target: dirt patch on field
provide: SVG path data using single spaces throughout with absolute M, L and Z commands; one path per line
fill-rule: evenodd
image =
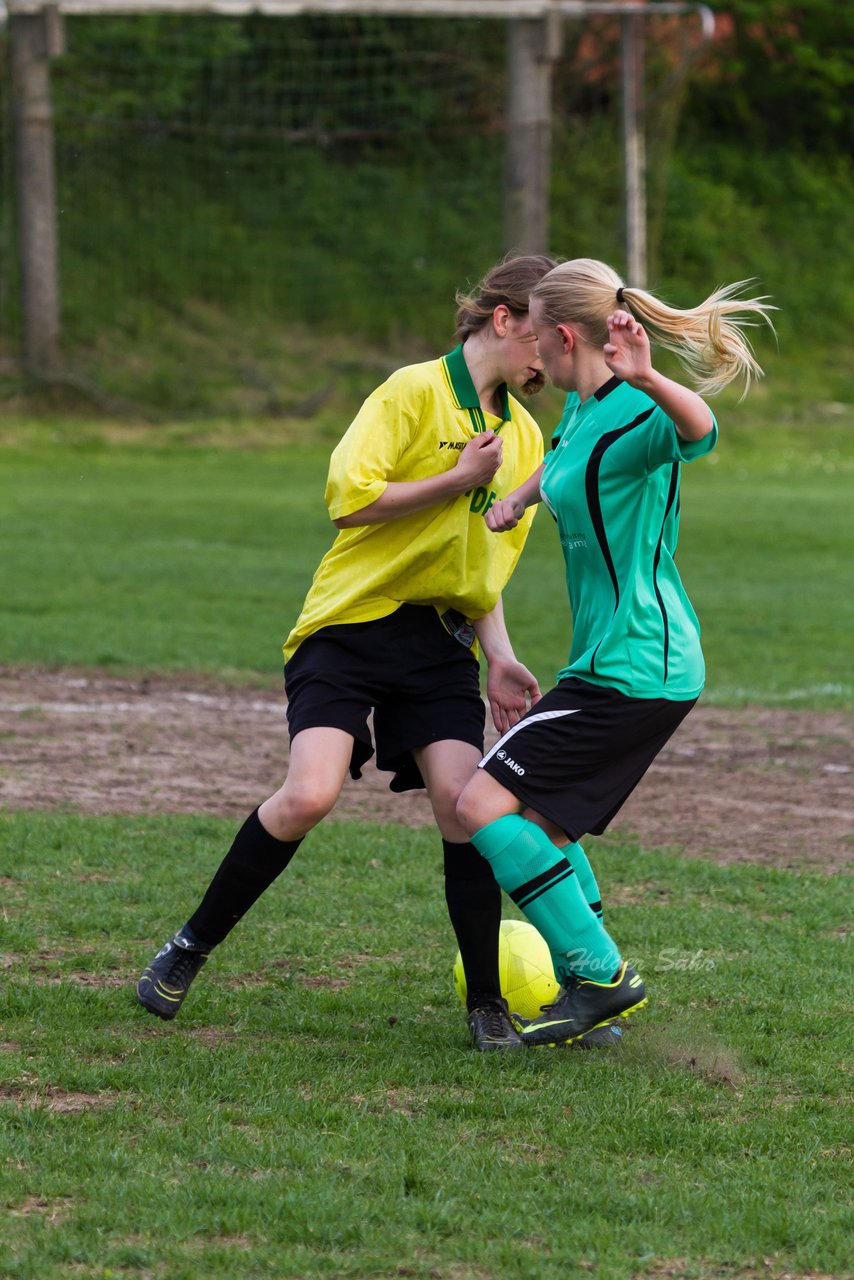
M 287 769 L 287 732 L 282 695 L 275 689 L 233 688 L 201 679 L 120 679 L 101 674 L 79 674 L 0 670 L 0 804 L 10 809 L 63 811 L 96 814 L 202 813 L 239 819 L 280 784 Z M 850 713 L 760 709 L 727 710 L 700 705 L 687 719 L 614 823 L 613 834 L 635 834 L 644 845 L 673 848 L 694 857 L 831 871 L 850 865 L 854 844 L 854 718 Z M 361 782 L 346 785 L 334 815 L 420 825 L 432 822 L 424 794 L 390 795 L 386 777 L 369 766 Z

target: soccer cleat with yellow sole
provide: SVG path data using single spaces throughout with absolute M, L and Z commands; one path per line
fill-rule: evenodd
M 552 1004 L 545 1007 L 540 1015 L 519 1029 L 522 1042 L 528 1046 L 572 1044 L 583 1041 L 584 1037 L 621 1017 L 626 1017 L 647 1004 L 643 981 L 633 968 L 624 960 L 612 981 L 603 983 L 573 975 Z

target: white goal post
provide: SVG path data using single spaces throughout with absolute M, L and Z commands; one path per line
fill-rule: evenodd
M 561 56 L 563 22 L 604 15 L 619 18 L 621 34 L 622 126 L 626 261 L 627 276 L 637 285 L 646 284 L 646 224 L 644 112 L 644 19 L 653 15 L 686 15 L 699 19 L 703 40 L 714 33 L 714 16 L 708 5 L 687 0 L 299 0 L 0 0 L 0 23 L 8 23 L 10 52 L 15 163 L 15 195 L 20 273 L 23 365 L 33 375 L 49 374 L 58 362 L 60 330 L 59 280 L 50 59 L 64 51 L 63 17 L 149 14 L 288 17 L 303 15 L 372 15 L 408 18 L 506 19 L 507 26 L 507 91 L 505 113 L 505 158 L 503 192 L 505 248 L 543 253 L 548 247 L 548 197 L 551 161 L 552 73 Z

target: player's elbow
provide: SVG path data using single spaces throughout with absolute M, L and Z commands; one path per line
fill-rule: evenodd
M 714 419 L 711 412 L 704 404 L 702 410 L 695 415 L 691 415 L 676 424 L 678 436 L 691 443 L 698 443 L 709 435 L 714 427 Z
M 340 530 L 365 526 L 382 522 L 384 517 L 378 503 L 376 499 L 363 507 L 331 520 L 335 527 Z
M 340 530 L 362 526 L 371 523 L 370 519 L 366 518 L 366 514 L 365 509 L 340 517 L 335 518 L 332 522 L 336 529 Z

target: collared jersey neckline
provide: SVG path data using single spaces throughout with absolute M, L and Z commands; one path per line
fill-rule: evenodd
M 469 410 L 475 432 L 486 431 L 485 415 L 480 405 L 480 401 L 464 357 L 462 343 L 441 359 L 442 372 L 457 408 Z M 499 390 L 502 424 L 511 421 L 511 415 L 506 384 L 502 384 Z

